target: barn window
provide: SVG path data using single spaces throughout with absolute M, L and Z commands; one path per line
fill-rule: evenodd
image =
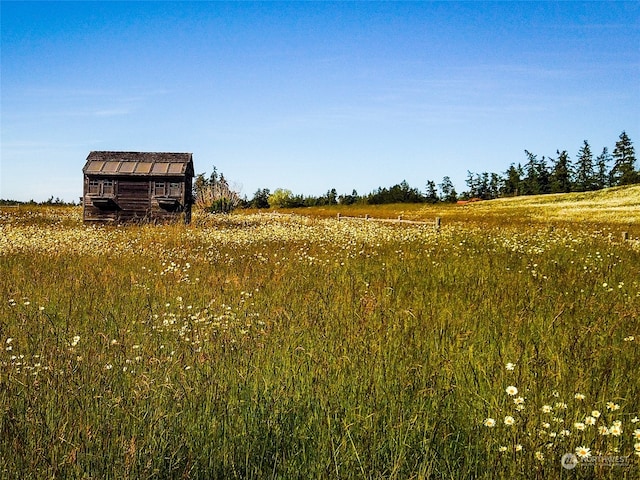
M 165 182 L 156 182 L 158 181 L 154 182 L 154 195 L 157 196 L 165 196 Z
M 113 195 L 114 193 L 114 181 L 112 180 L 104 180 L 102 185 L 103 189 L 102 194 L 105 195 Z
M 181 183 L 179 182 L 173 182 L 169 183 L 169 196 L 173 196 L 171 197 L 178 196 L 178 198 L 181 194 Z
M 90 180 L 89 183 L 89 188 L 88 193 L 91 194 L 100 194 L 100 182 L 97 180 Z

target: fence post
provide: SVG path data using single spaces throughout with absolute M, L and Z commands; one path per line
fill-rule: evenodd
M 341 213 L 337 213 L 337 220 L 340 221 L 341 217 Z
M 398 221 L 402 221 L 403 217 L 404 216 L 400 215 L 398 217 Z
M 622 240 L 624 241 L 628 241 L 629 239 L 629 233 L 627 231 L 623 231 L 625 232 L 622 232 Z
M 441 221 L 441 217 L 436 217 L 435 222 L 435 227 L 436 231 L 440 231 Z
M 369 215 L 367 214 L 365 214 L 365 220 L 369 220 Z

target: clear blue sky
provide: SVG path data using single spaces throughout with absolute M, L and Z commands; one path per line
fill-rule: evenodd
M 437 182 L 450 175 L 458 191 L 465 190 L 466 172 L 504 172 L 511 163 L 525 162 L 524 149 L 545 157 L 565 148 L 574 160 L 585 138 L 597 156 L 606 145 L 611 152 L 623 129 L 640 152 L 640 2 L 417 2 L 183 3 L 161 2 L 1 2 L 1 145 L 0 198 L 44 200 L 51 196 L 76 201 L 82 192 L 82 166 L 91 150 L 162 151 L 193 152 L 196 171 L 210 173 L 214 164 L 249 199 L 258 188 L 287 188 L 297 194 L 320 195 L 335 187 L 339 193 L 365 193 L 406 180 L 422 191 L 428 179 Z

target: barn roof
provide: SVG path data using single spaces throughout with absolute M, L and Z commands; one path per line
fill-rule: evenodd
M 83 170 L 83 174 L 106 176 L 175 176 L 194 175 L 192 153 L 141 152 L 91 151 L 88 156 Z

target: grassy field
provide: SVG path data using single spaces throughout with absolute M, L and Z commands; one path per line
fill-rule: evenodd
M 500 200 L 460 206 L 394 206 L 309 209 L 276 213 L 244 213 L 227 216 L 195 214 L 192 225 L 96 227 L 82 225 L 80 208 L 3 208 L 0 215 L 0 479 L 294 478 L 499 478 L 637 478 L 640 474 L 640 244 L 640 186 L 593 193 Z M 432 225 L 336 219 L 336 214 L 443 221 L 439 232 Z M 571 470 L 560 465 L 564 454 L 573 453 L 580 463 Z M 621 241 L 622 231 L 629 232 L 632 241 Z

